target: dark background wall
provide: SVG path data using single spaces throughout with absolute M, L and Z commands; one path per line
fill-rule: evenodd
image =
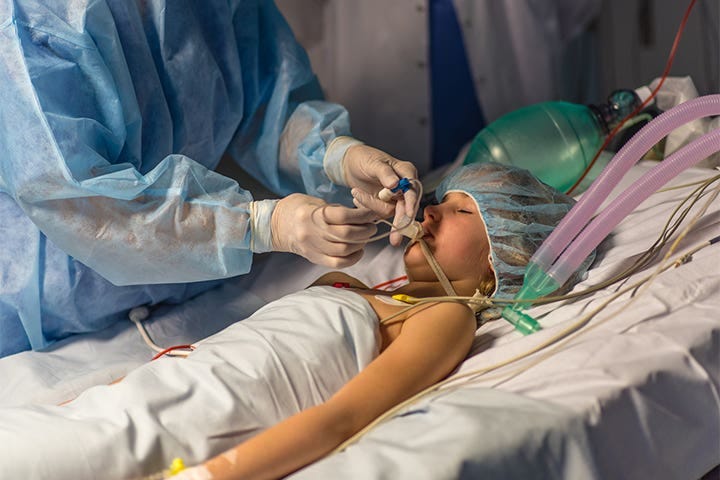
M 600 91 L 608 92 L 617 88 L 635 87 L 651 81 L 663 72 L 677 29 L 690 0 L 604 0 L 598 20 L 592 27 L 598 40 L 599 80 Z M 720 0 L 697 0 L 691 13 L 678 49 L 670 75 L 682 76 L 690 75 L 701 95 L 720 92 L 720 33 L 718 29 L 720 22 Z

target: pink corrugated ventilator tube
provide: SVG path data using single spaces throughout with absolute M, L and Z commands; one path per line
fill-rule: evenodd
M 515 299 L 530 300 L 550 294 L 564 284 L 587 256 L 612 230 L 619 222 L 655 191 L 687 168 L 716 152 L 720 151 L 720 129 L 710 132 L 692 142 L 668 157 L 626 189 L 585 228 L 602 203 L 630 168 L 654 145 L 672 131 L 690 121 L 703 117 L 720 115 L 720 93 L 696 98 L 676 106 L 656 117 L 631 138 L 620 150 L 578 202 L 541 246 L 529 262 L 522 287 Z M 533 319 L 520 311 L 531 304 L 527 302 L 505 308 L 502 316 L 514 324 L 518 322 L 536 323 Z

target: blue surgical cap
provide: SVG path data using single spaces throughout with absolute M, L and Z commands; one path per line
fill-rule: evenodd
M 435 193 L 439 202 L 447 193 L 460 191 L 473 198 L 485 223 L 490 244 L 491 262 L 495 275 L 495 298 L 509 299 L 514 297 L 522 285 L 526 267 L 531 257 L 575 203 L 573 199 L 539 180 L 527 170 L 495 163 L 479 163 L 464 166 L 450 174 L 439 186 Z M 594 257 L 594 252 L 564 285 L 562 291 L 567 291 L 583 276 Z M 484 313 L 483 318 L 497 316 L 496 308 Z

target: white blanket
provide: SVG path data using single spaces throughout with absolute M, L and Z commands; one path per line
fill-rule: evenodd
M 215 455 L 289 416 L 326 400 L 376 356 L 379 339 L 376 316 L 368 303 L 357 294 L 328 287 L 313 287 L 267 305 L 249 318 L 237 323 L 199 343 L 196 350 L 186 359 L 164 357 L 134 370 L 118 384 L 90 388 L 67 406 L 0 407 L 0 479 L 69 479 L 130 478 L 159 471 L 168 466 L 174 457 L 181 457 L 191 465 Z
M 581 335 L 525 371 L 509 377 L 486 377 L 456 390 L 427 398 L 386 422 L 341 454 L 330 456 L 290 476 L 294 479 L 462 479 L 491 478 L 514 479 L 538 478 L 579 479 L 696 479 L 720 462 L 720 278 L 718 272 L 720 243 L 698 252 L 690 262 L 663 274 L 631 304 L 628 295 L 593 319 Z M 51 348 L 51 353 L 28 352 L 0 360 L 0 405 L 21 405 L 59 402 L 93 384 L 105 383 L 147 360 L 151 354 L 129 322 L 97 334 L 75 338 Z M 235 280 L 184 305 L 158 308 L 147 323 L 152 335 L 163 345 L 191 342 L 220 329 L 278 295 L 306 286 L 326 270 L 285 254 L 260 257 L 251 275 Z M 525 338 L 503 321 L 490 322 L 477 332 L 477 354 L 464 362 L 459 372 L 492 365 L 526 351 L 574 321 L 616 290 L 613 286 L 580 301 L 532 309 L 546 329 Z M 673 209 L 689 188 L 654 195 L 622 222 L 602 248 L 587 280 L 578 289 L 600 282 L 625 267 L 651 245 Z M 348 272 L 371 285 L 401 274 L 400 250 L 373 246 L 361 263 Z M 716 202 L 680 246 L 681 250 L 720 234 L 720 202 Z M 186 417 L 211 411 L 193 409 L 184 402 L 166 406 L 171 417 Z M 680 184 L 705 178 L 715 173 L 706 169 L 690 169 L 671 183 Z M 192 439 L 192 449 L 213 449 L 218 439 L 198 431 Z M 633 168 L 622 184 L 627 184 L 655 165 L 647 161 Z M 227 387 L 212 376 L 202 379 L 217 396 L 225 395 Z M 6 416 L 0 420 L 0 430 L 20 428 L 24 421 Z M 499 370 L 498 375 L 510 372 L 523 363 L 517 363 Z M 631 280 L 650 274 L 659 260 Z M 312 362 L 314 351 L 307 351 L 308 358 L 298 363 Z M 163 460 L 179 454 L 167 451 Z M 32 455 L 24 452 L 19 446 L 16 455 Z

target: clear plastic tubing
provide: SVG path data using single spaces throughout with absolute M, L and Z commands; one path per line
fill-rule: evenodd
M 643 201 L 683 171 L 720 150 L 720 128 L 706 134 L 680 149 L 655 166 L 629 187 L 615 199 L 597 216 L 590 223 L 570 245 L 547 273 L 561 285 L 566 281 L 596 246 L 631 212 Z
M 716 115 L 720 115 L 720 93 L 696 98 L 676 106 L 656 117 L 631 138 L 620 150 L 573 208 L 544 242 L 532 258 L 528 267 L 528 273 L 532 270 L 538 274 L 548 272 L 550 266 L 583 228 L 628 170 L 655 144 L 675 129 L 695 119 Z M 661 165 L 667 163 L 665 159 Z

